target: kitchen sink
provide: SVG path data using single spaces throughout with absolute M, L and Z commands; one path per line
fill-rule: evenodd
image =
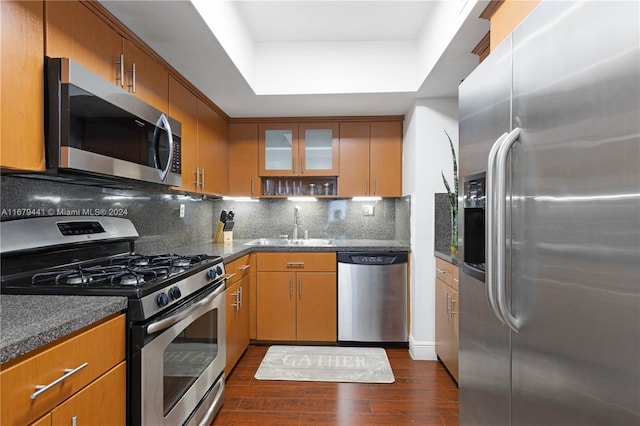
M 245 243 L 245 245 L 254 246 L 298 246 L 321 247 L 328 247 L 333 245 L 333 239 L 295 239 L 297 240 L 290 239 L 268 238 L 261 238 L 259 239 L 255 239 Z

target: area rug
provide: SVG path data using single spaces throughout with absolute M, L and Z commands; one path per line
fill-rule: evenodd
M 262 361 L 260 366 L 255 375 L 257 380 L 315 381 L 334 382 L 383 383 L 393 383 L 395 379 L 388 360 L 385 350 L 381 348 L 309 346 L 271 346 Z

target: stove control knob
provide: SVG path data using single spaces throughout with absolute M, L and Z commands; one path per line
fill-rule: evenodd
M 216 278 L 216 271 L 213 269 L 211 269 L 207 271 L 206 275 L 208 279 L 212 280 Z
M 221 266 L 217 266 L 216 268 L 216 272 L 218 275 L 222 275 L 223 271 Z
M 181 291 L 179 287 L 171 287 L 168 292 L 171 299 L 175 300 L 181 297 Z
M 166 293 L 163 292 L 163 293 L 158 294 L 156 301 L 157 301 L 158 306 L 162 307 L 166 306 L 169 302 L 169 299 Z

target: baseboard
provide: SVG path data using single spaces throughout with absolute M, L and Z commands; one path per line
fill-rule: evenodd
M 437 360 L 437 355 L 435 349 L 435 342 L 419 342 L 414 340 L 413 336 L 410 336 L 409 341 L 409 350 L 411 358 L 415 360 Z

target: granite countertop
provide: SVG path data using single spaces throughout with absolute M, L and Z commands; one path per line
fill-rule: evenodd
M 435 256 L 452 264 L 457 266 L 458 264 L 458 257 L 457 259 L 458 254 L 456 253 L 452 253 L 448 251 L 435 250 Z
M 127 297 L 86 296 L 59 296 L 3 295 L 0 298 L 0 362 L 8 361 L 93 323 L 114 313 L 125 310 L 127 306 Z M 189 253 L 205 253 L 212 256 L 221 256 L 226 263 L 253 252 L 285 251 L 298 252 L 381 251 L 410 251 L 410 246 L 404 242 L 393 240 L 334 240 L 332 246 L 250 246 L 245 244 L 252 240 L 235 240 L 229 243 L 220 243 L 206 242 L 190 245 L 180 250 Z
M 281 252 L 285 251 L 296 252 L 327 252 L 350 251 L 410 251 L 410 246 L 406 243 L 395 240 L 377 240 L 359 239 L 357 240 L 333 240 L 333 244 L 329 246 L 303 246 L 295 245 L 291 246 L 273 245 L 256 245 L 250 246 L 245 244 L 253 240 L 235 240 L 229 243 L 216 243 L 210 242 L 200 243 L 184 247 L 183 251 L 194 253 L 204 253 L 214 256 L 221 256 L 226 263 L 253 252 L 272 252 L 276 251 Z
M 111 315 L 127 308 L 127 297 L 77 296 L 12 295 L 3 295 L 0 298 L 0 363 L 6 362 Z

